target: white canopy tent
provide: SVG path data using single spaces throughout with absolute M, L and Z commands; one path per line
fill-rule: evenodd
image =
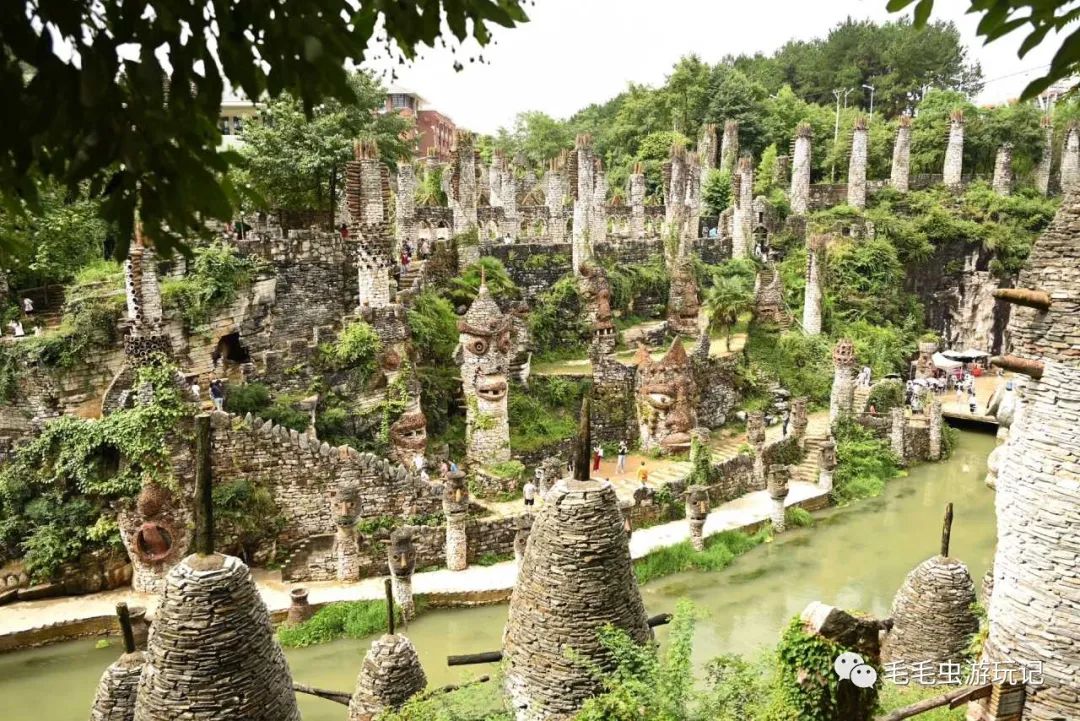
M 932 357 L 932 361 L 935 367 L 945 371 L 949 371 L 961 367 L 964 363 L 949 358 L 940 352 L 935 352 Z

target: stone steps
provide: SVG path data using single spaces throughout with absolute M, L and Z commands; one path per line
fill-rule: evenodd
M 855 387 L 853 398 L 853 411 L 856 415 L 862 413 L 866 408 L 870 394 L 871 388 L 863 386 Z

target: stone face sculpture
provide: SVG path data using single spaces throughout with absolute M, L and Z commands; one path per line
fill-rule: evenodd
M 659 450 L 670 453 L 689 450 L 691 443 L 690 431 L 695 427 L 694 399 L 696 392 L 690 361 L 680 339 L 676 339 L 667 354 L 659 361 L 653 361 L 642 345 L 636 358 L 637 370 L 636 384 L 637 398 L 636 405 L 642 447 L 647 450 Z
M 613 352 L 616 344 L 616 332 L 612 322 L 611 297 L 610 285 L 605 270 L 600 266 L 590 261 L 583 264 L 579 273 L 579 293 L 588 314 L 593 335 L 591 354 L 604 356 Z
M 458 322 L 459 344 L 454 356 L 460 368 L 466 402 L 466 452 L 468 460 L 480 466 L 510 460 L 509 432 L 507 404 L 509 356 L 513 348 L 510 317 L 502 313 L 484 282 L 481 282 L 477 297 L 462 320 Z
M 415 606 L 412 593 L 411 578 L 415 569 L 417 552 L 414 543 L 412 530 L 408 528 L 400 528 L 394 530 L 391 534 L 388 550 L 388 567 L 391 575 L 393 600 L 400 607 L 404 618 L 411 619 L 415 614 Z
M 426 452 L 427 437 L 426 428 L 426 417 L 416 403 L 416 408 L 405 412 L 390 426 L 389 435 L 394 457 L 401 465 L 408 469 L 414 469 L 417 457 L 422 459 Z
M 771 500 L 770 513 L 774 531 L 778 533 L 786 531 L 785 508 L 785 500 L 789 492 L 791 470 L 790 466 L 781 464 L 769 465 L 768 472 L 767 490 Z
M 169 570 L 182 558 L 190 543 L 190 529 L 187 515 L 178 505 L 172 492 L 155 482 L 151 481 L 145 484 L 138 498 L 133 512 L 120 512 L 119 519 L 122 539 L 132 561 L 133 571 L 132 586 L 135 591 L 148 593 L 159 593 L 164 587 L 165 577 Z
M 469 495 L 464 472 L 450 473 L 444 482 L 443 499 L 443 507 L 446 524 L 446 553 L 447 569 L 455 571 L 467 568 L 467 542 L 466 525 L 468 520 L 469 502 Z
M 679 334 L 691 336 L 696 335 L 699 329 L 698 321 L 700 309 L 697 283 L 689 256 L 683 256 L 676 264 L 671 276 L 667 320 L 669 329 Z
M 840 339 L 836 344 L 833 351 L 834 373 L 830 402 L 830 424 L 835 424 L 841 416 L 852 413 L 854 401 L 854 385 L 853 370 L 856 363 L 854 345 L 849 339 Z
M 932 358 L 938 349 L 937 342 L 919 342 L 918 347 L 919 355 L 915 363 L 915 378 L 918 379 L 933 377 L 935 368 Z
M 356 524 L 360 514 L 360 505 L 359 490 L 354 484 L 344 484 L 336 490 L 331 500 L 332 514 L 336 529 L 332 552 L 335 559 L 337 579 L 343 581 L 359 579 L 359 545 L 356 528 Z
M 709 512 L 710 502 L 708 490 L 704 485 L 691 485 L 686 490 L 685 495 L 686 513 L 689 524 L 691 545 L 698 551 L 704 550 L 704 541 L 703 528 Z

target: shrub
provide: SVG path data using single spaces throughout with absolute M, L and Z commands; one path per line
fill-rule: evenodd
M 552 359 L 560 357 L 580 357 L 583 353 L 591 335 L 576 281 L 571 274 L 556 282 L 552 288 L 539 296 L 531 309 L 528 319 L 531 346 L 537 350 L 537 360 Z
M 878 413 L 888 413 L 892 408 L 904 406 L 905 387 L 899 380 L 885 380 L 874 385 L 869 395 L 867 405 L 875 408 Z
M 376 371 L 378 356 L 382 349 L 382 343 L 376 331 L 364 321 L 356 320 L 343 329 L 334 343 L 324 347 L 324 352 L 329 358 L 334 367 L 338 369 L 350 369 L 357 383 L 363 383 Z
M 870 431 L 851 421 L 841 421 L 833 432 L 836 441 L 838 465 L 834 472 L 833 500 L 838 503 L 844 503 L 878 495 L 888 480 L 898 475 L 901 465 L 886 441 L 877 437 Z
M 254 259 L 239 255 L 234 247 L 220 243 L 194 249 L 194 258 L 190 261 L 188 274 L 182 278 L 165 280 L 161 286 L 163 306 L 177 310 L 187 326 L 191 328 L 207 322 L 214 311 L 229 305 L 235 300 L 238 291 L 249 286 L 261 266 Z
M 797 506 L 791 506 L 785 509 L 785 522 L 788 527 L 809 527 L 814 525 L 814 520 L 812 515 L 809 511 Z
M 694 550 L 688 541 L 662 548 L 634 562 L 634 569 L 639 585 L 662 577 L 691 570 L 710 571 L 720 570 L 726 567 L 737 557 L 763 542 L 769 535 L 767 530 L 763 529 L 754 534 L 750 535 L 737 531 L 725 531 L 711 536 L 705 539 L 705 550 L 700 552 Z
M 341 638 L 358 639 L 373 635 L 385 629 L 387 618 L 386 603 L 382 601 L 357 601 L 333 603 L 318 610 L 309 620 L 294 626 L 282 626 L 277 629 L 277 638 L 283 647 L 304 647 L 324 643 Z M 402 623 L 400 609 L 395 606 L 396 623 Z M 423 603 L 417 603 L 417 613 L 423 609 Z
M 230 385 L 225 400 L 225 408 L 231 413 L 243 415 L 249 412 L 257 416 L 270 405 L 270 395 L 268 387 L 261 383 L 247 383 L 234 386 Z

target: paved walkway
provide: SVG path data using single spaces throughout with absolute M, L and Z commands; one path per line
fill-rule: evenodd
M 22 632 L 48 625 L 69 623 L 97 618 L 112 618 L 117 602 L 125 601 L 130 605 L 154 609 L 157 603 L 157 595 L 133 593 L 129 588 L 89 595 L 18 603 L 0 608 L 0 636 Z M 440 570 L 414 574 L 413 589 L 415 594 L 455 594 L 510 590 L 516 579 L 517 568 L 513 561 L 485 567 L 473 566 L 458 572 Z M 770 501 L 767 492 L 758 490 L 715 508 L 707 518 L 704 531 L 707 535 L 740 528 L 764 521 L 769 517 Z M 355 583 L 319 582 L 303 584 L 309 591 L 309 603 L 320 604 L 337 601 L 376 600 L 384 597 L 384 580 L 380 577 L 365 579 Z M 636 559 L 656 550 L 689 539 L 689 529 L 686 521 L 682 520 L 633 531 L 630 541 L 631 556 Z M 279 572 L 256 570 L 254 574 L 261 595 L 271 612 L 287 610 L 290 602 L 288 592 L 294 585 L 282 583 Z M 813 484 L 792 481 L 786 503 L 790 506 L 825 494 Z

